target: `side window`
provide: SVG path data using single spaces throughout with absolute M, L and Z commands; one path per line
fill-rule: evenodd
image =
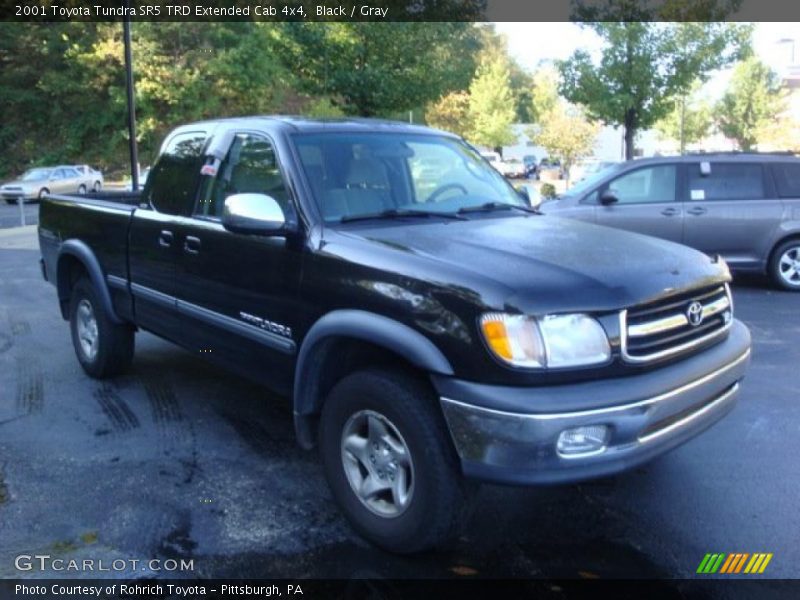
M 207 135 L 203 132 L 188 132 L 177 135 L 171 139 L 166 149 L 161 155 L 148 178 L 144 196 L 158 212 L 177 215 L 187 210 L 194 196 L 202 164 L 202 154 Z
M 773 164 L 772 169 L 778 194 L 782 198 L 800 198 L 800 163 L 785 163 L 783 164 Z
M 765 197 L 763 173 L 763 167 L 758 164 L 736 163 L 721 163 L 711 162 L 710 167 L 710 173 L 702 175 L 700 163 L 688 165 L 689 200 L 725 200 L 760 199 Z
M 52 178 L 56 180 L 64 179 L 65 175 L 64 174 L 64 170 L 62 169 L 56 169 L 52 174 Z
M 610 182 L 608 186 L 609 191 L 613 192 L 618 200 L 618 204 L 629 204 L 671 202 L 675 201 L 677 169 L 675 165 L 659 165 L 638 169 L 627 173 Z
M 227 155 L 218 168 L 216 177 L 206 176 L 202 184 L 200 198 L 195 214 L 211 217 L 221 217 L 225 199 L 231 195 L 241 193 L 256 193 L 268 195 L 274 198 L 287 214 L 288 208 L 288 194 L 278 166 L 277 159 L 273 146 L 265 137 L 255 134 L 237 134 Z

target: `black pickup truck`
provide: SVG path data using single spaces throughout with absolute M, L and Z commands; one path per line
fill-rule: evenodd
M 77 358 L 89 376 L 103 378 L 123 372 L 133 360 L 135 331 L 147 330 L 266 385 L 293 403 L 297 439 L 306 449 L 318 445 L 332 493 L 353 526 L 372 542 L 401 553 L 426 549 L 445 541 L 456 529 L 468 479 L 520 484 L 571 482 L 626 470 L 683 443 L 722 417 L 732 408 L 750 356 L 750 332 L 734 318 L 726 263 L 672 242 L 540 214 L 473 150 L 456 136 L 427 128 L 372 120 L 320 121 L 285 117 L 256 117 L 194 123 L 169 134 L 142 193 L 47 197 L 41 205 L 39 233 L 44 277 L 56 286 L 62 316 L 69 321 Z

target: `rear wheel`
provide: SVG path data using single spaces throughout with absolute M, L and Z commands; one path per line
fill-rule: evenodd
M 320 431 L 320 449 L 326 476 L 334 496 L 351 524 L 363 537 L 390 551 L 404 553 L 418 552 L 441 545 L 454 535 L 460 520 L 464 497 L 457 459 L 443 418 L 436 405 L 436 399 L 426 386 L 412 376 L 393 371 L 373 369 L 355 373 L 346 377 L 333 388 L 323 408 Z
M 40 200 L 41 200 L 47 195 L 50 193 L 48 189 L 47 188 L 43 188 L 39 191 L 38 198 Z
M 79 361 L 86 373 L 95 378 L 105 378 L 120 374 L 130 366 L 134 352 L 134 328 L 126 324 L 115 324 L 103 308 L 96 291 L 90 281 L 85 277 L 78 280 L 73 288 L 70 306 L 70 325 L 74 350 Z
M 773 252 L 769 267 L 769 274 L 772 280 L 777 286 L 787 290 L 796 291 L 800 291 L 800 239 L 790 240 L 782 244 Z
M 102 187 L 102 185 L 100 181 L 95 181 L 93 187 L 93 191 L 96 192 L 100 192 Z

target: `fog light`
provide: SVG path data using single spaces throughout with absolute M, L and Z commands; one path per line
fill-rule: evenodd
M 605 448 L 609 435 L 609 428 L 604 425 L 592 425 L 573 428 L 565 430 L 558 437 L 556 448 L 559 455 L 572 458 L 602 452 Z

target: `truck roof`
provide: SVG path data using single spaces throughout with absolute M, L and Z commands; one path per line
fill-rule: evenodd
M 288 132 L 316 133 L 337 131 L 354 133 L 377 132 L 399 132 L 415 134 L 434 134 L 455 137 L 454 134 L 425 126 L 384 119 L 355 117 L 329 118 L 316 118 L 287 115 L 263 115 L 207 120 L 184 125 L 176 129 L 184 130 L 199 126 L 212 127 L 223 125 L 231 126 L 252 127 L 256 124 L 261 127 Z

